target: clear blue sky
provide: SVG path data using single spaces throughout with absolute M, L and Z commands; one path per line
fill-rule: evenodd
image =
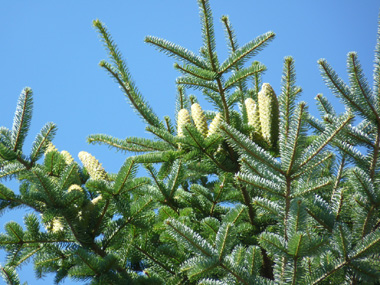
M 120 138 L 131 136 L 147 136 L 140 120 L 130 108 L 118 87 L 97 64 L 108 57 L 92 25 L 92 20 L 99 19 L 106 24 L 122 52 L 139 90 L 161 118 L 165 115 L 173 117 L 175 106 L 174 102 L 176 87 L 174 82 L 178 74 L 173 68 L 174 61 L 142 42 L 146 34 L 164 38 L 197 52 L 201 45 L 200 24 L 196 0 L 94 1 L 41 1 L 0 1 L 0 53 L 1 57 L 0 72 L 1 83 L 0 96 L 0 126 L 11 127 L 15 108 L 20 91 L 27 85 L 34 90 L 34 116 L 25 151 L 29 151 L 31 141 L 46 122 L 51 121 L 58 125 L 59 130 L 54 142 L 59 150 L 67 150 L 76 157 L 79 151 L 84 150 L 96 156 L 108 171 L 117 172 L 126 156 L 109 150 L 103 146 L 90 146 L 85 142 L 88 134 L 105 133 Z M 349 51 L 357 51 L 367 77 L 372 85 L 373 55 L 376 41 L 377 21 L 380 5 L 379 0 L 313 0 L 264 1 L 242 0 L 211 0 L 219 55 L 222 61 L 227 55 L 220 16 L 228 14 L 241 45 L 261 34 L 271 30 L 276 33 L 276 39 L 255 58 L 265 64 L 268 69 L 264 77 L 264 82 L 269 82 L 279 94 L 283 59 L 287 54 L 295 57 L 298 83 L 304 90 L 301 100 L 306 101 L 313 115 L 317 115 L 314 98 L 318 92 L 333 98 L 322 82 L 316 61 L 325 57 L 341 76 L 346 79 L 346 56 Z M 0 230 L 8 220 L 22 221 L 23 211 L 5 213 L 0 219 Z M 32 266 L 27 265 L 21 272 L 21 280 L 37 285 Z M 44 284 L 52 284 L 52 276 L 47 276 Z M 199 98 L 204 109 L 212 107 Z M 10 187 L 17 188 L 14 184 L 7 182 Z M 75 284 L 68 280 L 63 284 Z M 0 254 L 3 263 L 5 254 Z

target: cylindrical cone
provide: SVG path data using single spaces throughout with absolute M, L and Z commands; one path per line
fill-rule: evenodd
M 72 184 L 68 189 L 68 192 L 74 191 L 78 191 L 83 192 L 83 190 L 80 185 L 76 184 Z
M 66 163 L 67 164 L 69 165 L 74 162 L 74 160 L 70 153 L 68 151 L 64 150 L 62 151 L 61 152 L 61 153 L 63 156 Z
M 192 104 L 191 109 L 191 115 L 195 124 L 196 127 L 201 134 L 205 137 L 207 136 L 208 130 L 207 121 L 205 117 L 204 113 L 201 107 L 198 103 L 194 103 L 196 104 Z
M 107 174 L 103 167 L 102 166 L 96 158 L 90 154 L 84 151 L 81 151 L 78 155 L 79 158 L 88 172 L 91 178 L 95 180 L 108 180 Z
M 261 125 L 260 118 L 260 113 L 258 104 L 251 98 L 247 98 L 245 101 L 246 111 L 247 109 L 248 124 L 254 127 L 255 131 L 256 134 L 260 136 L 262 135 Z
M 277 143 L 279 128 L 278 130 L 279 118 L 279 112 L 278 101 L 275 93 L 270 84 L 264 83 L 261 90 L 258 94 L 258 103 L 260 115 L 260 119 L 262 134 L 263 138 L 273 147 L 275 147 Z
M 46 155 L 50 152 L 54 151 L 58 151 L 54 144 L 50 142 L 49 142 L 47 147 L 44 153 Z
M 207 137 L 208 135 L 208 137 L 214 134 L 219 130 L 219 126 L 222 121 L 222 114 L 218 112 L 210 124 L 210 125 Z
M 187 109 L 182 109 L 178 112 L 177 129 L 177 134 L 179 137 L 184 136 L 183 128 L 186 124 L 190 124 L 191 122 L 189 113 Z

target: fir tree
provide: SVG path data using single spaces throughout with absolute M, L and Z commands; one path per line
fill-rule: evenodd
M 295 63 L 293 57 L 285 57 L 281 90 L 275 91 L 269 83 L 262 83 L 262 75 L 267 69 L 262 63 L 250 60 L 274 38 L 274 32 L 265 33 L 240 47 L 228 16 L 221 17 L 230 54 L 223 62 L 217 55 L 212 14 L 208 0 L 198 0 L 201 18 L 203 44 L 197 54 L 171 42 L 152 36 L 145 38 L 146 42 L 178 61 L 174 67 L 182 74 L 177 79 L 178 89 L 175 118 L 158 118 L 136 86 L 121 54 L 104 24 L 97 19 L 94 24 L 109 54 L 110 60 L 99 63 L 120 86 L 130 104 L 146 124 L 146 130 L 153 135 L 151 139 L 132 137 L 120 139 L 104 134 L 88 136 L 88 143 L 106 145 L 117 150 L 134 153 L 125 160 L 118 173 L 107 173 L 95 157 L 84 151 L 79 153 L 79 164 L 68 151 L 57 149 L 53 143 L 56 127 L 53 123 L 47 123 L 36 137 L 30 153 L 24 153 L 24 142 L 29 130 L 33 106 L 33 95 L 30 88 L 25 88 L 20 96 L 12 128 L 0 127 L 0 179 L 16 179 L 20 181 L 20 195 L 0 183 L 0 210 L 24 207 L 32 209 L 33 213 L 25 216 L 25 229 L 15 222 L 9 222 L 0 236 L 0 246 L 7 251 L 7 264 L 0 269 L 7 284 L 19 284 L 17 269 L 32 258 L 38 275 L 54 272 L 56 284 L 67 277 L 97 284 L 379 284 L 380 275 L 380 27 L 375 55 L 374 87 L 369 86 L 355 53 L 348 53 L 349 84 L 345 83 L 325 60 L 318 61 L 327 85 L 346 107 L 347 113 L 338 114 L 323 94 L 316 97 L 322 120 L 312 117 L 308 112 L 306 102 L 296 102 L 302 90 L 296 83 Z M 187 96 L 186 89 L 196 89 L 215 106 L 215 110 L 203 110 L 195 96 Z M 139 166 L 144 167 L 150 177 L 135 177 Z

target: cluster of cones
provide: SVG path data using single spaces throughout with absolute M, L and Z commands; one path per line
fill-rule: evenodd
M 248 123 L 253 129 L 253 137 L 259 140 L 263 140 L 271 147 L 275 147 L 277 143 L 279 130 L 278 123 L 279 125 L 279 110 L 277 97 L 272 87 L 267 83 L 263 83 L 261 90 L 258 94 L 257 102 L 251 98 L 247 98 L 245 101 L 245 106 L 247 113 Z M 191 124 L 191 117 L 193 121 L 195 126 L 204 137 L 208 137 L 218 132 L 219 126 L 223 119 L 222 114 L 218 112 L 208 127 L 207 120 L 201 107 L 197 102 L 191 105 L 191 116 L 187 109 L 182 109 L 178 112 L 177 129 L 177 135 L 180 137 L 184 136 L 184 128 L 187 124 Z
M 107 181 L 109 180 L 106 172 L 99 161 L 93 156 L 85 151 L 81 151 L 78 156 L 91 179 L 96 180 L 103 180 Z M 59 217 L 45 222 L 45 226 L 46 230 L 56 233 L 64 229 L 63 218 Z M 87 204 L 84 208 L 84 214 L 81 210 L 79 213 L 81 219 L 84 219 L 91 211 L 100 200 L 102 200 L 102 195 L 98 195 L 98 196 L 91 200 Z M 70 153 L 64 150 L 60 152 L 66 164 L 69 165 L 74 162 L 74 160 Z M 79 191 L 83 192 L 83 188 L 77 184 L 71 184 L 67 190 L 68 192 L 75 191 Z M 58 152 L 57 148 L 50 142 L 45 152 L 45 156 L 51 152 Z M 42 214 L 42 218 L 44 221 L 44 217 Z

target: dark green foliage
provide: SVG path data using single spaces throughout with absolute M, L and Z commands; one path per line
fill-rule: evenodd
M 208 0 L 199 0 L 203 44 L 198 55 L 176 44 L 151 36 L 144 41 L 179 61 L 174 67 L 182 74 L 177 79 L 178 88 L 174 120 L 167 116 L 160 120 L 139 92 L 116 46 L 104 25 L 98 19 L 94 23 L 110 56 L 111 63 L 99 63 L 121 87 L 133 109 L 142 117 L 152 138 L 129 137 L 121 140 L 105 134 L 89 135 L 88 143 L 106 145 L 115 150 L 135 154 L 125 160 L 118 173 L 106 173 L 99 162 L 88 153 L 80 152 L 81 165 L 75 162 L 67 152 L 60 152 L 51 143 L 57 128 L 51 123 L 46 124 L 33 142 L 31 153 L 27 155 L 23 152 L 23 144 L 29 129 L 33 104 L 32 91 L 27 87 L 20 96 L 12 129 L 0 127 L 0 179 L 18 179 L 20 183 L 19 195 L 0 183 L 0 211 L 21 207 L 32 209 L 34 213 L 24 216 L 25 229 L 15 222 L 9 222 L 0 236 L 0 247 L 7 252 L 6 264 L 0 270 L 6 284 L 20 284 L 16 271 L 23 263 L 33 260 L 37 277 L 55 273 L 55 282 L 59 283 L 67 277 L 93 284 L 379 284 L 380 276 L 380 95 L 380 28 L 375 58 L 374 89 L 369 86 L 355 52 L 348 54 L 349 85 L 345 83 L 324 59 L 319 62 L 323 77 L 331 91 L 341 99 L 348 111 L 340 115 L 321 93 L 315 98 L 323 120 L 311 117 L 305 102 L 296 102 L 302 89 L 296 85 L 295 61 L 292 57 L 285 57 L 280 93 L 272 105 L 257 104 L 265 66 L 257 61 L 247 62 L 275 37 L 271 31 L 240 47 L 228 16 L 221 17 L 229 50 L 228 58 L 220 63 L 217 55 L 212 14 Z M 216 109 L 200 111 L 195 95 L 186 96 L 186 88 L 198 89 Z M 269 129 L 275 141 L 268 142 L 256 125 L 251 122 L 256 118 L 263 125 L 271 119 L 276 123 Z M 139 166 L 145 167 L 149 177 L 135 177 Z

